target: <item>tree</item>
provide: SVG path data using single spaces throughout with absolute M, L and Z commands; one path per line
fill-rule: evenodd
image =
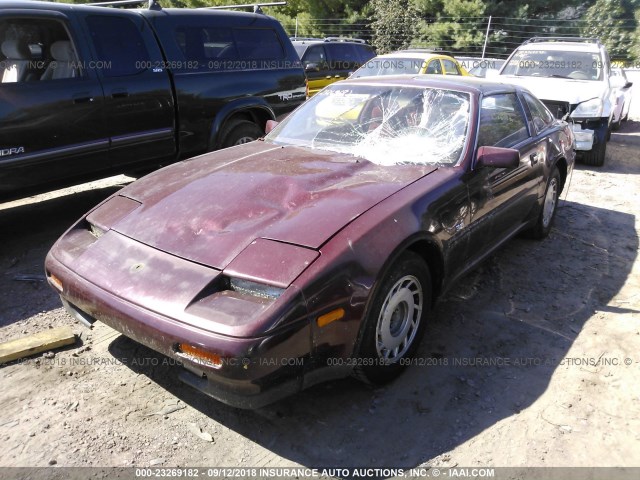
M 372 13 L 370 18 L 372 31 L 372 42 L 379 54 L 399 49 L 406 48 L 411 44 L 418 30 L 417 10 L 411 0 L 400 0 L 393 2 L 389 2 L 386 0 L 373 0 L 370 2 L 372 9 Z
M 584 19 L 587 25 L 583 31 L 583 35 L 591 37 L 598 37 L 606 46 L 611 58 L 628 59 L 630 50 L 635 53 L 638 48 L 636 31 L 638 27 L 638 23 L 634 15 L 640 6 L 640 0 L 597 0 L 587 11 Z
M 485 4 L 480 0 L 450 0 L 444 1 L 422 0 L 415 3 L 416 7 L 422 20 L 419 26 L 418 42 L 427 46 L 432 46 L 469 53 L 482 47 L 484 36 L 484 16 Z

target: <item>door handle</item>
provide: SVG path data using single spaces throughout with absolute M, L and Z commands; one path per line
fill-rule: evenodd
M 339 75 L 335 75 L 334 78 L 341 78 L 341 76 Z
M 111 93 L 112 98 L 125 98 L 129 96 L 129 94 L 127 90 L 125 89 L 119 89 L 112 91 L 112 95 Z
M 532 166 L 538 163 L 538 154 L 536 153 L 530 155 L 530 161 Z
M 333 78 L 330 76 L 332 75 L 328 75 L 324 78 L 329 79 Z
M 93 97 L 87 92 L 77 94 L 73 95 L 73 103 L 76 104 L 91 103 L 94 101 L 94 97 Z

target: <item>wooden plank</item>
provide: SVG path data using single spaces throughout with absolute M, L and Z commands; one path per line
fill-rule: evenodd
M 48 330 L 10 341 L 6 342 L 0 344 L 0 364 L 1 364 L 46 351 L 51 350 L 75 343 L 75 336 L 72 330 L 69 326 L 65 326 Z

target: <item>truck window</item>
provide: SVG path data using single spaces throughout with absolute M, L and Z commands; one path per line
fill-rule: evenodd
M 4 84 L 76 78 L 81 77 L 81 68 L 74 47 L 64 26 L 60 21 L 40 18 L 4 18 L 0 22 L 0 83 Z
M 239 69 L 256 68 L 245 62 L 259 60 L 272 60 L 284 58 L 284 51 L 276 32 L 272 29 L 262 28 L 219 28 L 200 26 L 181 26 L 174 31 L 174 37 L 184 57 L 187 62 L 197 61 L 200 69 Z
M 141 35 L 136 26 L 130 19 L 121 17 L 97 15 L 87 17 L 87 23 L 96 51 L 98 61 L 96 65 L 102 72 L 105 77 L 116 77 L 134 75 L 144 71 L 149 64 L 149 55 Z
M 273 29 L 241 28 L 234 28 L 234 35 L 239 53 L 241 59 L 256 60 L 278 60 L 284 58 L 284 50 L 276 33 Z
M 192 61 L 198 61 L 201 68 L 207 68 L 211 60 L 233 60 L 238 59 L 238 53 L 233 40 L 231 29 L 225 28 L 193 27 L 180 27 L 175 30 L 175 39 L 184 56 L 185 60 Z

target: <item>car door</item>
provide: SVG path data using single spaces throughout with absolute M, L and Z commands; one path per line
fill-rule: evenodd
M 138 164 L 152 165 L 177 158 L 177 146 L 174 102 L 170 78 L 157 43 L 149 26 L 143 18 L 135 14 L 121 11 L 114 15 L 107 12 L 84 14 L 84 22 L 97 59 L 96 66 L 105 94 L 104 114 L 106 118 L 110 144 L 109 158 L 113 167 L 132 166 Z
M 534 177 L 537 181 L 536 187 L 539 197 L 544 195 L 546 187 L 544 180 L 544 167 L 550 153 L 550 129 L 555 128 L 556 120 L 547 108 L 536 98 L 532 95 L 526 92 L 522 92 L 521 94 L 528 111 L 530 120 L 530 130 L 532 134 L 535 153 L 529 157 L 531 164 Z
M 4 68 L 0 85 L 0 195 L 73 178 L 109 168 L 107 157 L 109 143 L 103 116 L 103 91 L 95 73 L 87 68 L 90 58 L 83 39 L 78 37 L 74 18 L 58 12 L 10 11 L 0 12 L 0 40 L 7 54 L 1 63 Z
M 308 90 L 309 96 L 313 95 L 326 86 L 333 82 L 333 77 L 330 72 L 324 45 L 313 45 L 308 47 L 301 60 L 307 78 Z
M 325 47 L 328 57 L 333 82 L 346 79 L 352 73 L 360 67 L 360 59 L 359 54 L 354 44 L 341 42 L 328 42 Z
M 527 216 L 535 206 L 538 197 L 539 171 L 532 159 L 536 158 L 537 152 L 536 147 L 537 139 L 531 136 L 525 111 L 516 93 L 500 93 L 482 97 L 477 140 L 477 147 L 492 146 L 517 149 L 520 153 L 520 162 L 517 168 L 472 167 L 468 183 L 471 206 L 471 221 L 470 226 L 473 232 L 470 248 L 471 257 L 482 256 L 488 251 L 517 231 Z

